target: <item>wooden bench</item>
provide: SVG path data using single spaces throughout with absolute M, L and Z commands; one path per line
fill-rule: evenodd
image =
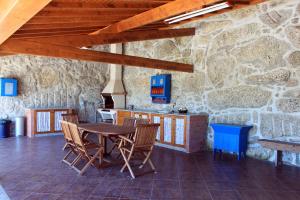
M 277 167 L 283 164 L 282 161 L 282 153 L 283 151 L 287 151 L 299 153 L 300 151 L 300 144 L 298 143 L 289 142 L 272 140 L 262 139 L 258 141 L 263 147 L 275 150 L 275 166 Z

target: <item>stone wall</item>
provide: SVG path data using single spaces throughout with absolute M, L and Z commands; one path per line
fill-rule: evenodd
M 177 103 L 177 107 L 185 106 L 192 112 L 208 112 L 210 116 L 210 122 L 220 122 L 250 124 L 254 125 L 249 138 L 250 143 L 248 155 L 263 159 L 274 160 L 274 155 L 272 151 L 261 148 L 257 143 L 258 138 L 269 138 L 300 142 L 300 5 L 299 0 L 271 0 L 265 3 L 198 21 L 184 27 L 197 27 L 195 37 L 189 37 L 131 43 L 126 46 L 126 54 L 136 55 L 194 64 L 195 73 L 182 73 L 172 72 L 172 101 Z M 158 73 L 170 73 L 166 71 L 127 67 L 125 71 L 124 80 L 128 94 L 127 99 L 127 104 L 133 104 L 138 108 L 170 109 L 170 105 L 152 105 L 149 93 L 149 80 L 151 75 Z M 284 153 L 284 161 L 293 164 L 300 165 L 299 155 L 288 153 Z M 208 145 L 212 146 L 213 131 L 209 128 L 208 137 Z
M 0 57 L 0 77 L 10 77 L 18 79 L 19 83 L 19 95 L 16 97 L 0 97 L 0 118 L 8 118 L 12 119 L 16 116 L 24 116 L 25 112 L 25 108 L 74 108 L 79 110 L 81 120 L 95 121 L 95 108 L 98 107 L 101 102 L 100 93 L 106 84 L 109 77 L 109 70 L 107 64 L 104 64 L 92 62 L 86 62 L 73 60 L 31 56 L 7 56 L 5 57 Z M 108 47 L 98 48 L 105 51 L 109 51 Z

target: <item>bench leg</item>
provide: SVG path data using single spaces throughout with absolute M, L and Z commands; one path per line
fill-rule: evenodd
M 278 150 L 275 150 L 275 167 L 278 167 L 282 165 L 282 151 Z
M 214 148 L 213 153 L 213 158 L 215 161 L 217 151 L 218 150 Z

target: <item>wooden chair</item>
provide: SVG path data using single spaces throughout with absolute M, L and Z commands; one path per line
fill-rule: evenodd
M 103 154 L 104 150 L 103 146 L 95 143 L 84 143 L 84 142 L 78 129 L 78 125 L 73 123 L 68 122 L 68 124 L 72 137 L 78 153 L 79 155 L 75 162 L 74 162 L 72 167 L 81 175 L 92 165 L 96 167 L 97 167 L 94 162 L 99 156 L 101 154 Z M 80 160 L 84 160 L 88 162 L 80 169 L 76 167 L 76 166 Z M 92 152 L 94 151 L 95 153 Z
M 135 126 L 136 118 L 125 118 L 123 122 L 123 126 L 130 127 L 134 127 Z
M 65 140 L 66 140 L 66 145 L 64 145 L 69 147 L 69 150 L 62 160 L 62 161 L 70 166 L 72 166 L 73 162 L 78 159 L 78 152 L 76 151 L 76 147 L 71 134 L 68 124 L 69 123 L 65 121 L 61 121 L 62 132 L 63 132 Z M 77 157 L 71 162 L 68 161 L 69 156 L 73 155 L 72 154 L 72 153 Z
M 61 115 L 63 120 L 69 122 L 77 124 L 79 124 L 79 121 L 78 114 L 74 113 L 70 113 L 66 114 L 63 114 Z
M 138 153 L 142 155 L 144 158 L 140 166 L 141 169 L 148 162 L 150 166 L 153 171 L 155 171 L 155 167 L 150 158 L 155 142 L 157 131 L 160 125 L 161 124 L 140 124 L 136 126 L 136 131 L 134 135 L 132 141 L 131 139 L 124 136 L 119 136 L 121 140 L 119 147 L 118 147 L 125 162 L 121 170 L 122 173 L 125 169 L 127 167 L 133 179 L 135 176 L 130 165 L 130 162 L 134 155 L 134 154 Z
M 112 143 L 112 147 L 108 153 L 109 154 L 111 154 L 112 153 L 114 149 L 118 148 L 119 142 L 120 144 L 120 140 L 119 137 L 116 137 L 112 136 L 114 137 L 109 137 L 109 139 Z M 123 122 L 123 125 L 121 126 L 129 127 L 133 127 L 135 126 L 136 118 L 125 118 Z M 120 153 L 119 156 L 117 156 L 119 159 Z
M 79 124 L 79 119 L 77 114 L 73 113 L 70 113 L 66 114 L 61 114 L 62 118 L 63 121 L 70 122 L 74 123 Z M 68 143 L 66 143 L 63 148 L 64 151 L 68 146 Z
M 142 124 L 149 124 L 149 120 L 148 119 L 138 118 L 137 118 L 135 122 L 135 126 Z

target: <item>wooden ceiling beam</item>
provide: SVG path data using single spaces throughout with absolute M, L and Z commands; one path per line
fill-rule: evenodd
M 7 56 L 16 55 L 12 53 L 1 52 L 0 55 L 0 57 Z
M 110 24 L 109 22 L 80 22 L 78 23 L 58 23 L 34 24 L 26 24 L 19 29 L 20 30 L 34 30 L 53 29 L 61 29 L 80 28 L 84 28 L 93 27 L 91 28 L 100 27 L 104 27 Z
M 158 21 L 189 11 L 203 7 L 203 6 L 217 2 L 221 1 L 219 0 L 177 0 L 173 1 L 158 7 L 136 15 L 111 25 L 105 28 L 92 33 L 93 35 L 102 33 L 106 32 L 115 33 L 123 32 L 131 29 L 138 28 L 151 23 Z
M 77 35 L 65 37 L 66 36 L 57 36 L 41 38 L 32 39 L 31 41 L 48 44 L 60 44 L 66 46 L 78 47 L 89 46 L 108 44 L 118 43 L 122 43 L 138 41 L 149 40 L 168 38 L 178 37 L 191 36 L 195 35 L 195 28 L 187 28 L 185 29 L 162 30 L 160 31 L 145 31 L 127 32 L 116 34 L 109 34 L 91 35 Z
M 94 27 L 76 27 L 66 28 L 46 29 L 35 29 L 21 30 L 23 29 L 18 30 L 15 34 L 33 34 L 37 33 L 37 34 L 41 33 L 45 33 L 45 34 L 49 33 L 62 32 L 70 32 L 81 31 L 96 30 L 105 26 L 96 26 Z
M 44 24 L 63 23 L 93 23 L 97 22 L 101 23 L 105 22 L 110 23 L 119 21 L 125 17 L 125 18 L 130 16 L 132 15 L 124 15 L 126 16 L 120 15 L 110 15 L 109 18 L 106 18 L 102 16 L 81 16 L 67 17 L 62 16 L 60 17 L 35 16 L 29 21 L 25 24 Z
M 38 0 L 40 1 L 32 0 L 16 0 L 12 6 L 8 7 L 0 7 L 0 10 L 7 9 L 8 9 L 4 16 L 1 16 L 0 21 L 0 45 L 6 40 L 14 33 L 23 25 L 42 9 L 52 0 Z M 7 1 L 11 1 L 9 0 L 4 0 Z M 1 5 L 3 6 L 3 4 L 0 4 Z
M 0 46 L 0 53 L 3 52 L 34 55 L 53 57 L 72 59 L 90 61 L 99 62 L 110 63 L 128 66 L 136 66 L 157 69 L 170 70 L 186 72 L 193 72 L 193 67 L 192 65 L 173 62 L 159 60 L 125 55 L 94 51 L 78 49 L 73 47 L 40 43 L 36 42 L 29 41 L 25 40 L 16 41 L 12 40 L 8 40 Z
M 19 34 L 15 34 L 11 37 L 12 39 L 17 38 L 19 39 L 24 38 L 41 38 L 48 37 L 63 36 L 67 37 L 65 36 L 80 35 L 86 35 L 92 31 L 94 30 L 92 29 L 87 29 L 89 30 L 70 31 L 59 32 L 41 33 L 35 33 Z M 94 31 L 96 30 L 95 28 Z
M 55 7 L 76 8 L 93 8 L 97 7 L 108 8 L 152 8 L 160 6 L 168 2 L 169 1 L 159 1 L 139 0 L 121 0 L 123 1 L 117 0 L 109 0 L 111 1 L 103 0 L 88 0 L 90 1 L 82 0 L 54 0 L 47 6 L 50 7 Z
M 135 8 L 131 9 L 123 8 L 83 8 L 79 9 L 73 8 L 47 8 L 46 6 L 46 8 L 40 11 L 37 15 L 38 16 L 75 16 L 73 17 L 80 16 L 99 16 L 119 15 L 135 15 L 143 12 L 149 9 L 141 8 Z

